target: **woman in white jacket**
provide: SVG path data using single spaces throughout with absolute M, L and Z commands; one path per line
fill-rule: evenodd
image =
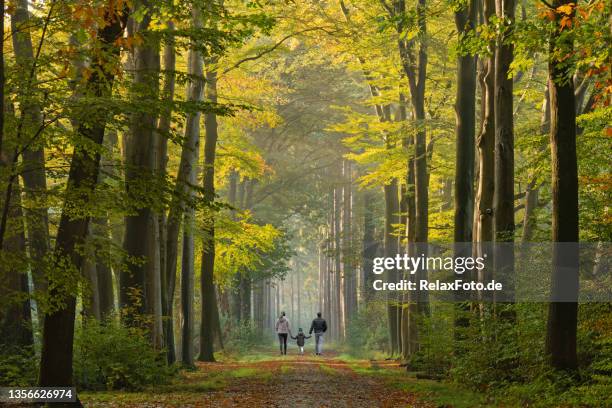
M 278 335 L 280 347 L 280 355 L 287 355 L 287 342 L 288 336 L 290 332 L 290 324 L 288 320 L 285 316 L 285 312 L 281 312 L 279 319 L 277 320 L 275 328 Z

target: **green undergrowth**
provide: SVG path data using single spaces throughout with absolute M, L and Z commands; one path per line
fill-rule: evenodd
M 78 393 L 83 400 L 91 402 L 122 402 L 131 403 L 150 402 L 152 395 L 159 397 L 158 399 L 172 398 L 180 393 L 182 399 L 197 398 L 203 393 L 216 391 L 224 389 L 232 382 L 238 379 L 256 379 L 262 381 L 269 381 L 272 377 L 272 372 L 262 369 L 250 367 L 238 367 L 240 368 L 211 371 L 205 371 L 183 372 L 180 376 L 169 383 L 143 389 L 137 392 L 114 391 L 92 392 L 84 392 Z M 164 397 L 164 394 L 173 394 L 173 396 Z
M 377 366 L 364 367 L 356 364 L 349 364 L 352 369 L 357 373 L 361 375 L 375 377 L 383 380 L 388 386 L 402 390 L 407 392 L 416 394 L 420 399 L 431 402 L 438 406 L 458 408 L 470 408 L 496 406 L 495 404 L 489 404 L 483 395 L 461 388 L 451 383 L 431 380 L 417 379 L 414 374 L 402 370 L 392 369 L 388 369 Z

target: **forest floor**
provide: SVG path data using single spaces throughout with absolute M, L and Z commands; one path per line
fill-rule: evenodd
M 467 407 L 482 406 L 479 396 L 463 393 L 435 381 L 417 380 L 392 360 L 361 360 L 331 352 L 318 357 L 310 353 L 300 357 L 293 348 L 287 356 L 274 355 L 270 353 L 247 356 L 215 363 L 197 363 L 196 370 L 183 372 L 173 383 L 138 392 L 92 392 L 79 394 L 85 407 L 136 407 L 141 408 L 164 407 L 333 407 Z

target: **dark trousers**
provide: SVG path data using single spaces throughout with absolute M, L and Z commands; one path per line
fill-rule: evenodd
M 280 349 L 281 354 L 287 354 L 287 345 L 288 333 L 278 333 Z

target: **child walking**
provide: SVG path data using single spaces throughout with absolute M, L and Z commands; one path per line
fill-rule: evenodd
M 305 339 L 308 339 L 312 336 L 306 336 L 303 331 L 302 328 L 299 328 L 298 332 L 296 337 L 292 336 L 291 337 L 292 339 L 297 340 L 297 346 L 298 344 L 300 350 L 300 354 L 303 355 L 304 353 L 304 349 Z

